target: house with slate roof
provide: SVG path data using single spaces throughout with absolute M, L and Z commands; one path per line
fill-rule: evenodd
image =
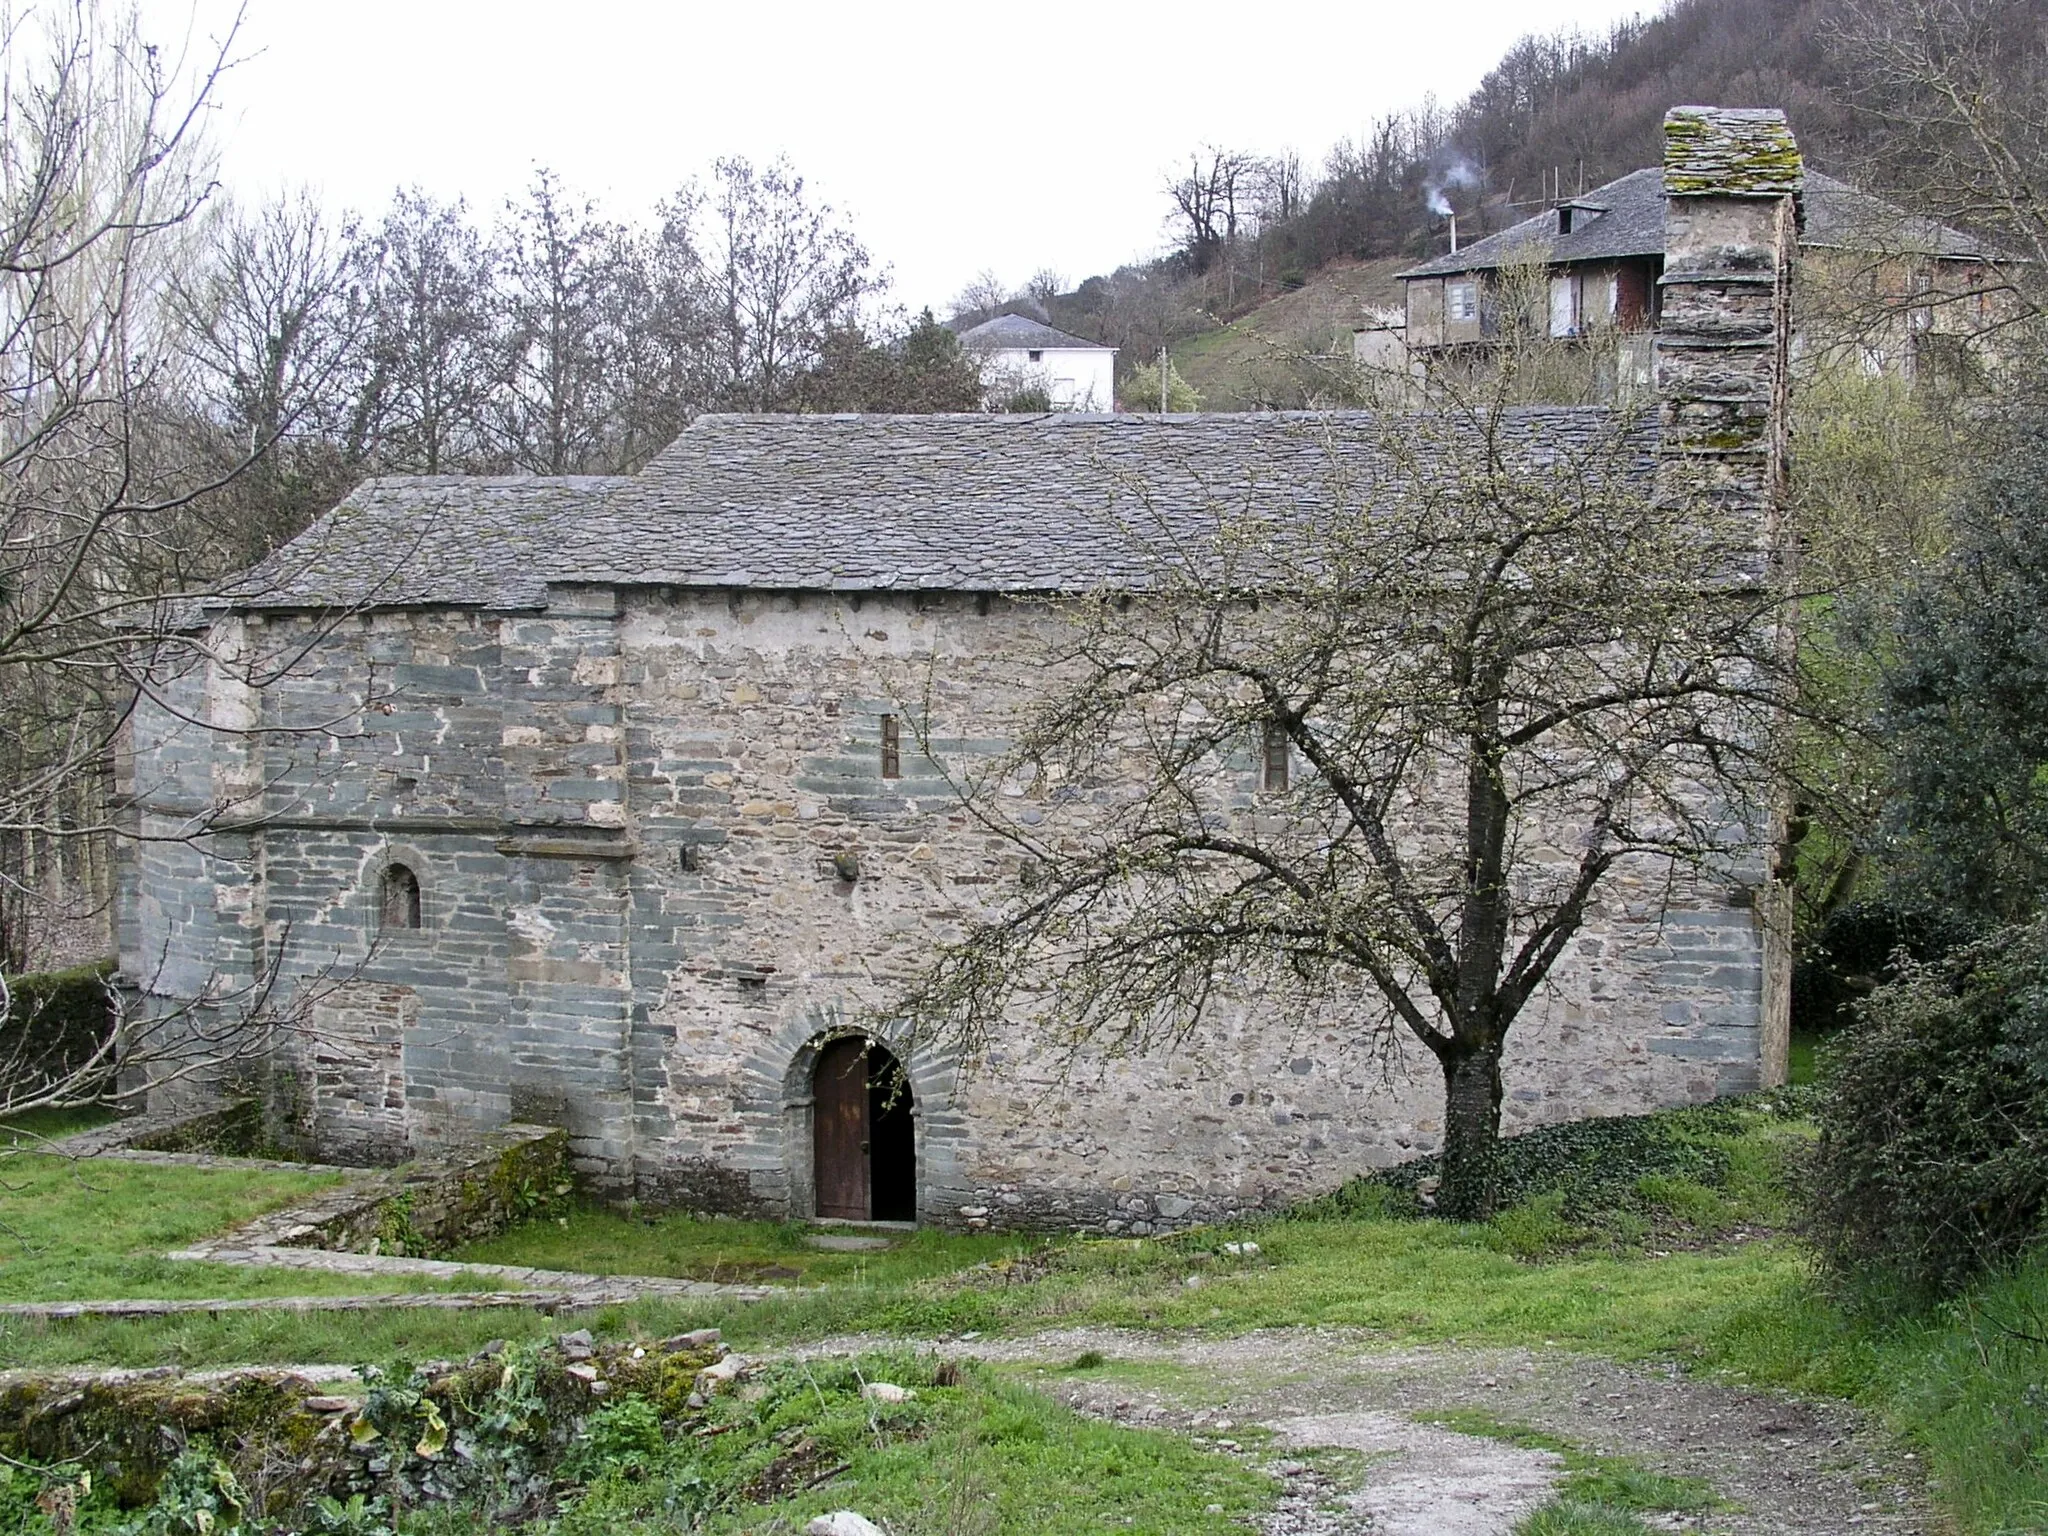
M 1647 388 L 1652 336 L 1660 325 L 1666 252 L 1666 193 L 1661 166 L 1630 173 L 1484 238 L 1397 273 L 1405 292 L 1405 341 L 1410 357 L 1443 356 L 1485 347 L 1502 324 L 1499 276 L 1508 267 L 1535 262 L 1548 272 L 1537 323 L 1553 338 L 1585 338 L 1619 353 L 1618 377 L 1623 385 Z M 1960 231 L 1911 214 L 1835 178 L 1807 169 L 1800 204 L 1799 250 L 1805 262 L 1853 275 L 1883 301 L 1886 322 L 1865 327 L 1860 337 L 1866 367 L 1908 373 L 1944 340 L 1988 330 L 2002 300 L 1989 245 Z M 1361 327 L 1361 354 L 1384 355 L 1385 325 Z
M 329 1159 L 391 1162 L 513 1122 L 561 1125 L 592 1184 L 660 1205 L 783 1217 L 1149 1233 L 1284 1204 L 1441 1143 L 1439 1074 L 1393 1069 L 1356 1039 L 1231 993 L 1199 1034 L 1158 1055 L 1096 1055 L 1023 1028 L 970 1061 L 894 1028 L 886 1007 L 967 914 L 1002 902 L 1020 877 L 1013 847 L 962 810 L 957 776 L 1002 755 L 1062 593 L 1145 602 L 1162 552 L 1209 548 L 1222 506 L 1283 519 L 1343 488 L 1360 517 L 1399 504 L 1433 468 L 1408 451 L 1400 425 L 1363 414 L 703 417 L 637 475 L 590 478 L 375 478 L 189 620 L 213 654 L 261 664 L 196 668 L 137 701 L 126 779 L 136 835 L 122 875 L 121 966 L 141 1009 L 197 1018 L 254 990 L 287 1007 L 260 1079 L 274 1134 Z M 1784 316 L 1799 162 L 1778 115 L 1685 109 L 1672 160 L 1696 185 L 1667 199 L 1659 411 L 1518 408 L 1495 422 L 1501 461 L 1532 476 L 1596 459 L 1632 495 L 1700 476 L 1755 520 L 1760 551 L 1782 536 Z M 1783 1080 L 1787 1054 L 1782 892 L 1762 855 L 1673 893 L 1660 875 L 1603 903 L 1516 1032 L 1507 1063 L 1506 1128 L 1697 1101 Z M 1252 749 L 1218 781 L 1233 806 L 1276 791 Z M 159 1084 L 159 1100 L 230 1088 L 191 1077 Z M 1742 847 L 1765 839 L 1711 803 Z
M 1027 393 L 1042 393 L 1054 411 L 1110 412 L 1115 409 L 1114 366 L 1117 349 L 1075 337 L 1025 315 L 1003 313 L 961 332 L 959 339 L 964 349 L 981 360 L 985 393 L 991 405 L 996 407 Z

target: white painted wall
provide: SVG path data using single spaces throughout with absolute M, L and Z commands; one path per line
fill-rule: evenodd
M 1022 348 L 1001 348 L 985 352 L 982 365 L 984 386 L 992 396 L 1007 395 L 1030 385 L 1043 386 L 1055 410 L 1109 412 L 1114 410 L 1114 363 L 1116 348 L 1046 348 L 1035 352 Z

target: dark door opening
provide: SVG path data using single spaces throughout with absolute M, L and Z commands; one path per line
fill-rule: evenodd
M 909 1082 L 893 1055 L 880 1045 L 859 1036 L 833 1041 L 820 1051 L 814 1073 L 814 1140 L 816 1215 L 824 1219 L 912 1221 L 916 1218 L 915 1124 Z

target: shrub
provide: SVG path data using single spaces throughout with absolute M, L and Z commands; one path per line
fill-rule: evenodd
M 1939 962 L 1909 964 L 1900 978 L 1872 992 L 1838 1046 L 1816 1100 L 1820 1137 L 1806 1179 L 1807 1225 L 1830 1272 L 1894 1299 L 1924 1301 L 1957 1291 L 1981 1273 L 2019 1254 L 2040 1231 L 2048 1204 L 2048 920 L 2037 920 L 1965 946 Z
M 11 976 L 7 978 L 9 1004 L 0 1023 L 0 1060 L 17 1090 L 64 1078 L 92 1059 L 114 1027 L 115 1017 L 108 983 L 113 967 L 111 961 L 62 971 Z
M 1737 1111 L 1723 1104 L 1681 1111 L 1597 1118 L 1545 1126 L 1502 1140 L 1498 1155 L 1498 1206 L 1505 1211 L 1535 1200 L 1546 1217 L 1565 1224 L 1597 1222 L 1619 1209 L 1640 1204 L 1640 1181 L 1655 1175 L 1717 1188 L 1728 1180 L 1729 1155 L 1724 1142 L 1741 1128 Z M 1354 1180 L 1300 1209 L 1300 1215 L 1320 1216 L 1411 1214 L 1431 1207 L 1424 1194 L 1441 1174 L 1441 1156 L 1431 1154 Z
M 1984 451 L 1944 561 L 1903 603 L 1883 682 L 1881 718 L 1891 782 L 1886 807 L 1886 861 L 1894 879 L 1944 905 L 1992 922 L 2021 923 L 2048 898 L 2048 712 L 2039 707 L 2048 676 L 2048 420 L 2023 412 Z
M 1044 386 L 1028 385 L 1016 389 L 1000 401 L 1000 410 L 1005 413 L 1022 414 L 1042 414 L 1050 412 L 1053 408 L 1050 394 Z
M 1829 1033 L 1853 1022 L 1856 1005 L 1877 987 L 1897 978 L 1899 960 L 1931 962 L 1983 933 L 1982 925 L 1972 926 L 1962 914 L 1937 906 L 1906 904 L 1885 896 L 1852 902 L 1835 910 L 1802 942 L 1792 978 L 1792 1028 L 1800 1034 Z

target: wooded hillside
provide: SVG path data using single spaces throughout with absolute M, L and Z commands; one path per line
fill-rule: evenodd
M 1809 162 L 1878 190 L 1907 191 L 1878 83 L 1843 34 L 1870 39 L 1898 20 L 1865 0 L 1673 0 L 1661 13 L 1593 36 L 1574 31 L 1524 39 L 1507 52 L 1466 99 L 1446 109 L 1430 102 L 1381 116 L 1360 138 L 1329 147 L 1318 170 L 1292 151 L 1274 155 L 1226 146 L 1203 147 L 1167 187 L 1178 246 L 1167 258 L 1089 279 L 1068 293 L 1049 293 L 1042 279 L 1010 304 L 1038 310 L 1060 327 L 1121 347 L 1128 367 L 1258 310 L 1279 294 L 1331 286 L 1317 278 L 1335 263 L 1417 258 L 1445 250 L 1453 210 L 1465 240 L 1498 230 L 1556 199 L 1659 161 L 1662 114 L 1678 104 L 1770 105 L 1787 109 Z M 2017 0 L 2002 10 L 2011 26 L 2036 28 L 2048 9 L 2040 0 Z M 1203 401 L 1226 409 L 1262 390 L 1223 380 Z

